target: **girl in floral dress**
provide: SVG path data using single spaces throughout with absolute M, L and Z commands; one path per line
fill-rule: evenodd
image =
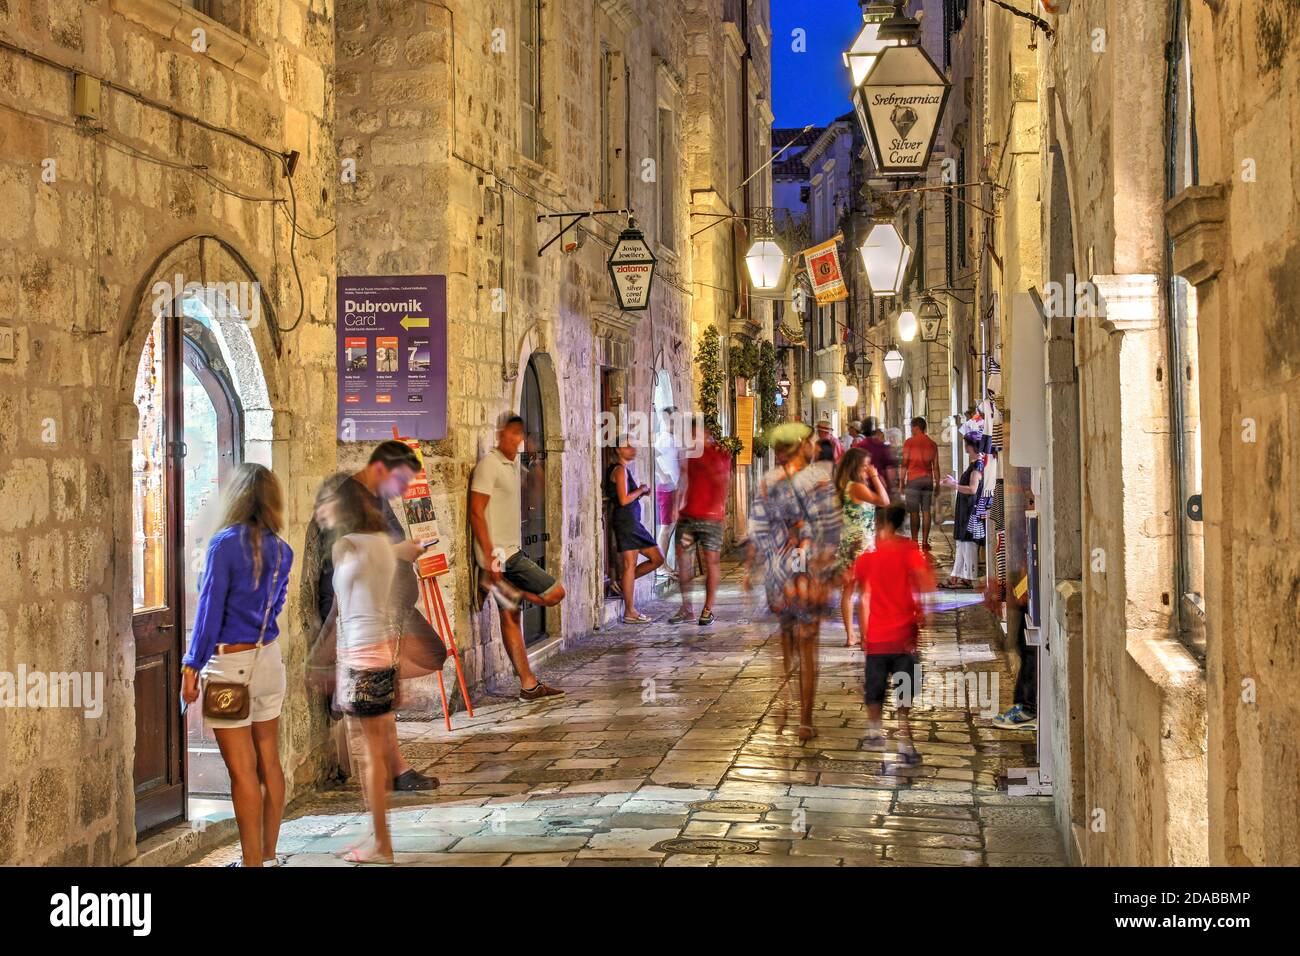
M 836 469 L 834 479 L 836 498 L 841 507 L 843 526 L 834 571 L 835 578 L 841 582 L 841 610 L 846 636 L 845 647 L 851 647 L 860 643 L 854 636 L 853 596 L 856 588 L 851 569 L 858 556 L 873 547 L 875 534 L 875 509 L 889 504 L 888 493 L 866 450 L 852 447 L 842 457 Z

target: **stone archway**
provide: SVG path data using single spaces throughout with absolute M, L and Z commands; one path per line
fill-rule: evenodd
M 245 258 L 214 236 L 194 236 L 173 246 L 156 259 L 129 302 L 115 338 L 116 425 L 110 456 L 114 552 L 129 559 L 118 562 L 109 614 L 119 633 L 132 635 L 123 668 L 134 686 L 136 832 L 146 832 L 187 816 L 185 801 L 192 775 L 186 755 L 186 734 L 203 733 L 201 722 L 187 728 L 177 702 L 180 667 L 198 576 L 210 531 L 219 513 L 217 480 L 190 482 L 187 496 L 187 470 L 205 455 L 273 464 L 273 398 L 279 342 L 270 306 Z M 221 393 L 213 382 L 223 382 L 240 427 L 193 432 L 186 426 L 187 408 Z M 205 382 L 191 381 L 191 362 L 200 363 Z M 143 589 L 137 587 L 143 573 L 162 583 Z M 237 441 L 242 447 L 227 449 L 208 446 Z M 143 397 L 146 415 L 136 402 Z M 141 364 L 147 346 L 148 365 Z
M 523 407 L 526 373 L 530 368 L 535 377 L 543 426 L 542 447 L 546 457 L 545 474 L 545 523 L 549 537 L 545 542 L 546 566 L 561 583 L 565 583 L 567 564 L 565 560 L 565 500 L 563 491 L 565 462 L 564 411 L 554 362 L 541 339 L 540 330 L 535 323 L 523 336 L 518 357 L 518 373 L 514 380 L 512 410 L 517 412 Z M 562 602 L 545 613 L 545 630 L 548 637 L 555 637 L 563 633 L 562 624 L 565 606 Z

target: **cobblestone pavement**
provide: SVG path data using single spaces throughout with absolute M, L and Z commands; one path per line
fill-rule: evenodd
M 622 625 L 584 637 L 542 667 L 543 678 L 568 692 L 554 703 L 526 704 L 498 697 L 479 703 L 473 720 L 458 712 L 450 734 L 441 720 L 398 722 L 404 753 L 414 766 L 442 779 L 436 793 L 394 795 L 391 819 L 398 865 L 553 866 L 645 865 L 660 866 L 1059 865 L 1063 863 L 1048 797 L 1010 797 L 998 787 L 1004 769 L 1033 764 L 1033 733 L 995 729 L 986 716 L 1010 705 L 1012 687 L 997 625 L 971 592 L 942 592 L 947 609 L 935 614 L 920 647 L 927 693 L 963 669 L 991 687 L 996 676 L 997 704 L 952 706 L 953 700 L 924 700 L 914 713 L 914 735 L 923 763 L 907 768 L 888 747 L 866 748 L 861 650 L 846 648 L 838 613 L 823 627 L 815 739 L 802 745 L 797 738 L 797 704 L 780 682 L 780 652 L 773 619 L 759 611 L 760 592 L 745 594 L 735 568 L 726 574 L 713 627 L 664 624 L 676 605 L 670 600 L 644 608 L 657 622 L 639 627 Z M 349 866 L 333 855 L 368 832 L 359 790 L 322 791 L 297 807 L 284 826 L 279 849 L 291 866 Z M 208 853 L 197 865 L 220 865 L 237 857 L 237 843 Z M 885 728 L 895 727 L 887 704 Z

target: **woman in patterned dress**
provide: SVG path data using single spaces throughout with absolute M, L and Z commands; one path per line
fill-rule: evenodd
M 764 579 L 769 608 L 779 617 L 785 680 L 799 670 L 797 685 L 800 709 L 799 739 L 807 740 L 817 736 L 812 720 L 817 674 L 817 649 L 820 620 L 825 609 L 842 523 L 834 493 L 830 463 L 812 461 L 816 453 L 810 427 L 793 421 L 774 428 L 770 442 L 778 464 L 761 479 L 751 508 L 750 527 L 753 546 L 765 557 Z
M 843 455 L 836 469 L 834 479 L 836 498 L 841 506 L 843 525 L 834 573 L 841 584 L 841 610 L 846 636 L 845 647 L 857 646 L 853 625 L 853 596 L 856 588 L 851 568 L 859 555 L 874 546 L 875 530 L 875 508 L 889 505 L 889 496 L 881 477 L 872 464 L 868 452 L 861 448 L 850 448 Z

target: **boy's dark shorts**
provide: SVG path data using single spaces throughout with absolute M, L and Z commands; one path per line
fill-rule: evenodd
M 868 705 L 879 705 L 883 704 L 889 686 L 899 672 L 905 673 L 909 682 L 915 682 L 916 657 L 909 653 L 895 653 L 891 654 L 867 654 L 865 668 L 865 700 Z M 919 694 L 920 688 L 912 685 L 908 700 L 902 706 L 910 706 L 911 700 Z
M 557 585 L 556 579 L 534 562 L 523 551 L 519 551 L 507 560 L 502 572 L 504 578 L 512 585 L 520 590 L 545 598 Z

